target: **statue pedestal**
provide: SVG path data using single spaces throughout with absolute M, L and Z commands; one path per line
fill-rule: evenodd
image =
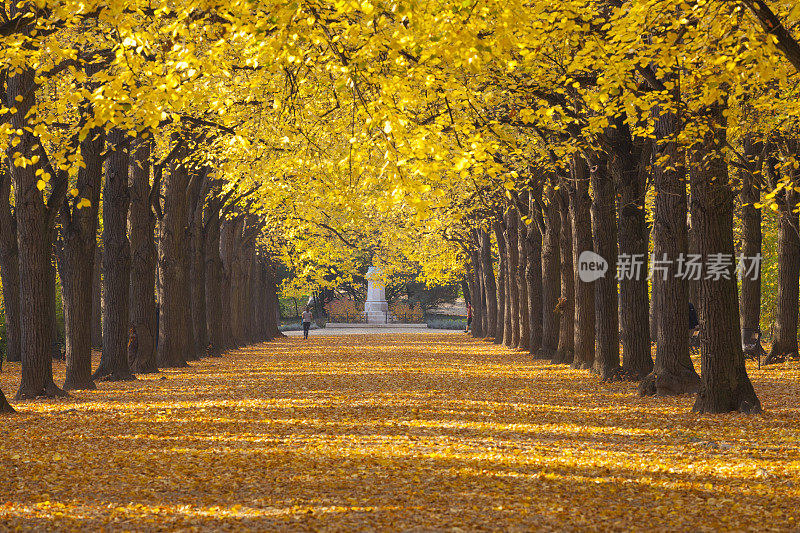
M 388 304 L 385 297 L 385 287 L 383 283 L 379 278 L 377 269 L 371 265 L 366 275 L 368 282 L 368 291 L 364 311 L 366 322 L 370 324 L 383 324 L 388 323 L 389 319 Z

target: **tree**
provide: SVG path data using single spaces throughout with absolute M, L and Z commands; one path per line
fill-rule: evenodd
M 129 321 L 137 336 L 137 349 L 133 359 L 128 361 L 131 371 L 135 373 L 154 373 L 158 371 L 156 356 L 157 325 L 155 291 L 155 282 L 157 263 L 157 250 L 155 236 L 156 213 L 154 209 L 159 203 L 158 195 L 161 185 L 160 181 L 163 171 L 163 161 L 154 174 L 154 184 L 150 184 L 152 135 L 148 132 L 145 139 L 143 134 L 133 142 L 128 179 L 130 201 L 128 213 L 128 227 L 130 254 Z
M 701 332 L 701 374 L 702 386 L 693 407 L 695 413 L 721 413 L 735 411 L 746 413 L 760 413 L 761 406 L 746 371 L 739 330 L 739 314 L 734 265 L 729 258 L 730 264 L 722 264 L 718 277 L 707 272 L 699 283 L 700 306 L 699 313 Z M 706 112 L 708 127 L 703 136 L 692 149 L 690 158 L 692 198 L 691 212 L 693 225 L 698 231 L 698 252 L 708 261 L 733 257 L 733 201 L 735 193 L 729 185 L 728 166 L 721 152 L 726 145 L 726 124 L 723 105 L 712 105 Z
M 3 300 L 6 331 L 6 360 L 17 362 L 21 360 L 20 329 L 19 258 L 17 240 L 17 225 L 16 216 L 11 205 L 11 172 L 8 167 L 7 161 L 0 164 L 0 273 L 2 277 Z
M 105 143 L 105 134 L 102 128 L 96 127 L 89 131 L 86 137 L 81 143 L 81 153 L 85 167 L 79 169 L 76 186 L 69 197 L 65 199 L 61 207 L 61 242 L 59 262 L 62 288 L 66 344 L 66 375 L 64 385 L 64 390 L 95 389 L 91 368 L 92 322 L 86 318 L 91 316 L 92 308 L 94 265 L 96 253 L 96 239 L 103 168 L 102 154 Z M 93 72 L 94 68 L 86 71 L 90 76 Z
M 159 333 L 157 356 L 158 368 L 166 368 L 187 366 L 186 358 L 190 348 L 186 343 L 188 323 L 181 307 L 186 307 L 188 301 L 184 290 L 188 274 L 185 270 L 182 255 L 186 218 L 186 204 L 184 195 L 188 184 L 188 172 L 184 162 L 188 155 L 185 146 L 181 143 L 163 181 L 164 199 L 158 244 L 158 274 L 160 281 L 158 295 L 160 306 Z M 179 137 L 174 134 L 171 142 L 176 143 Z
M 798 354 L 798 318 L 800 295 L 800 235 L 798 231 L 800 224 L 797 208 L 800 197 L 795 189 L 799 184 L 800 173 L 791 167 L 782 179 L 778 179 L 779 170 L 770 170 L 772 188 L 776 191 L 775 197 L 779 214 L 778 239 L 778 293 L 771 347 L 767 362 L 772 362 L 785 354 Z M 792 156 L 799 153 L 796 149 L 800 144 L 792 140 L 785 143 Z M 777 164 L 773 158 L 768 166 L 773 167 Z

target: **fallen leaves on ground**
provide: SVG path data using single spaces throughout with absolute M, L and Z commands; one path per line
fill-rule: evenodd
M 99 384 L 100 390 L 75 392 L 66 400 L 40 400 L 14 403 L 20 414 L 0 421 L 0 530 L 196 530 L 371 531 L 686 530 L 791 530 L 800 527 L 799 364 L 789 363 L 759 370 L 747 363 L 766 415 L 699 416 L 689 413 L 693 398 L 638 398 L 632 383 L 601 384 L 589 373 L 529 360 L 529 356 L 454 333 L 438 335 L 364 335 L 281 339 L 129 382 Z M 19 365 L 10 363 L 0 375 L 3 391 L 13 393 L 19 381 Z M 63 378 L 63 364 L 56 363 L 57 381 Z

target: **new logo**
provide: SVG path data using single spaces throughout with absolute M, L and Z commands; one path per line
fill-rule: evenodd
M 595 281 L 605 276 L 608 269 L 608 263 L 604 258 L 592 251 L 582 251 L 579 257 L 578 264 L 578 271 L 581 281 L 588 283 Z

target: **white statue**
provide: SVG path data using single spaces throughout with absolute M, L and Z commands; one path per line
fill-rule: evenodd
M 388 305 L 385 295 L 385 286 L 380 276 L 379 270 L 372 265 L 368 270 L 366 276 L 368 283 L 367 299 L 365 303 L 365 316 L 367 323 L 388 323 Z

